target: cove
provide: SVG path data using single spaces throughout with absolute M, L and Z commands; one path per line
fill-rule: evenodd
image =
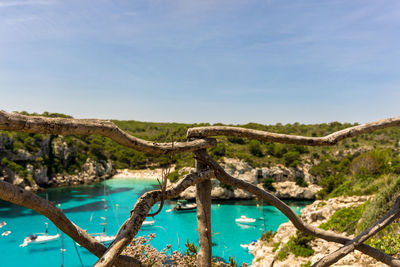
M 52 188 L 38 194 L 44 197 L 48 195 L 49 200 L 58 203 L 70 220 L 90 233 L 100 233 L 103 229 L 102 223 L 104 214 L 104 183 L 106 188 L 107 212 L 107 235 L 115 234 L 121 224 L 126 220 L 129 213 L 139 196 L 145 192 L 158 187 L 157 181 L 149 180 L 117 178 L 100 183 L 89 185 L 72 187 Z M 14 205 L 0 200 L 0 221 L 4 221 L 8 224 L 0 229 L 0 234 L 8 230 L 12 232 L 9 236 L 0 236 L 1 266 L 24 266 L 28 264 L 32 266 L 60 266 L 63 260 L 65 266 L 83 266 L 92 266 L 97 258 L 90 253 L 84 248 L 76 246 L 72 239 L 64 234 L 60 239 L 50 243 L 40 244 L 30 244 L 24 248 L 19 247 L 25 237 L 30 234 L 44 232 L 46 218 L 28 209 Z M 231 201 L 213 202 L 212 211 L 213 255 L 228 260 L 229 255 L 235 257 L 238 263 L 251 263 L 253 256 L 239 245 L 246 244 L 259 238 L 263 230 L 276 230 L 281 223 L 289 220 L 274 207 L 253 200 L 251 201 Z M 137 236 L 146 236 L 152 232 L 156 235 L 151 244 L 160 251 L 168 244 L 172 244 L 172 250 L 185 251 L 185 244 L 187 240 L 198 243 L 196 216 L 195 212 L 178 213 L 165 211 L 174 207 L 175 201 L 168 201 L 164 207 L 161 213 L 153 219 L 157 222 L 152 226 L 143 226 Z M 234 221 L 242 215 L 257 219 L 255 223 L 248 225 L 239 224 Z M 300 210 L 309 202 L 296 202 L 288 203 L 295 212 L 299 214 Z M 49 234 L 56 234 L 58 230 L 50 221 L 49 226 Z M 61 248 L 61 241 L 65 250 L 62 260 Z M 158 208 L 156 204 L 153 208 L 152 213 Z

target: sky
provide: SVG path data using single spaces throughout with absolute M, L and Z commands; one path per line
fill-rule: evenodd
M 284 123 L 357 122 L 362 123 L 400 115 L 400 0 L 371 1 L 367 0 L 263 0 L 161 0 L 107 0 L 0 0 L 0 111 L 60 112 L 79 118 L 89 118 L 191 123 L 198 122 L 237 124 L 252 122 L 267 124 Z

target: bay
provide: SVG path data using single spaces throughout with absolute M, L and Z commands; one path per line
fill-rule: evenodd
M 49 200 L 59 204 L 70 220 L 90 233 L 100 233 L 103 229 L 102 225 L 104 214 L 104 182 L 106 187 L 107 213 L 107 235 L 115 234 L 119 227 L 128 217 L 133 206 L 140 195 L 147 191 L 158 188 L 157 181 L 141 179 L 118 178 L 91 185 L 57 188 L 52 188 L 38 194 L 44 197 L 48 196 Z M 46 218 L 28 209 L 5 202 L 0 200 L 0 221 L 4 221 L 8 224 L 0 229 L 0 233 L 10 230 L 11 234 L 7 236 L 0 236 L 1 266 L 24 266 L 28 264 L 32 266 L 61 266 L 62 262 L 67 266 L 92 266 L 97 258 L 84 248 L 78 246 L 65 234 L 58 240 L 43 244 L 30 244 L 26 247 L 19 247 L 25 237 L 33 233 L 44 232 Z M 229 255 L 234 257 L 238 263 L 251 263 L 253 256 L 239 244 L 246 244 L 259 238 L 263 230 L 277 230 L 280 224 L 287 221 L 286 217 L 273 206 L 265 205 L 261 202 L 252 201 L 233 201 L 213 202 L 212 213 L 213 255 L 228 260 Z M 154 226 L 143 226 L 137 236 L 147 236 L 151 233 L 155 233 L 156 237 L 152 240 L 151 244 L 160 251 L 168 244 L 172 245 L 172 250 L 186 251 L 185 242 L 198 242 L 196 212 L 176 213 L 178 212 L 165 212 L 175 206 L 175 201 L 168 201 L 164 207 L 161 213 L 154 218 L 155 222 Z M 239 224 L 234 221 L 242 215 L 252 218 L 257 218 L 256 222 L 250 225 Z M 292 202 L 287 204 L 297 213 L 309 202 Z M 60 231 L 50 222 L 49 227 L 49 235 L 55 234 Z M 61 254 L 61 241 L 66 252 Z M 153 213 L 159 207 L 153 207 Z

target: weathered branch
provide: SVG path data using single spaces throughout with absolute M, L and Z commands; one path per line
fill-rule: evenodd
M 106 121 L 93 119 L 52 118 L 36 116 L 27 116 L 16 113 L 9 113 L 4 111 L 0 111 L 0 130 L 18 131 L 31 133 L 54 134 L 68 134 L 85 135 L 98 134 L 110 138 L 120 144 L 140 151 L 152 154 L 161 154 L 191 152 L 199 149 L 208 148 L 216 145 L 215 139 L 199 139 L 188 142 L 176 142 L 172 145 L 171 143 L 160 143 L 148 141 L 130 135 L 122 130 L 110 121 Z
M 131 217 L 129 219 L 125 224 L 125 229 L 118 234 L 115 240 L 101 258 L 92 266 L 101 267 L 111 266 L 123 250 L 132 240 L 135 237 L 147 215 L 153 205 L 162 199 L 162 190 L 155 190 L 143 194 L 137 201 L 132 211 Z M 203 172 L 190 174 L 188 175 L 172 188 L 165 190 L 165 199 L 170 199 L 176 197 L 187 188 L 198 183 L 211 178 L 215 174 L 211 169 Z
M 230 185 L 234 187 L 240 188 L 249 192 L 261 199 L 274 206 L 282 212 L 293 224 L 297 229 L 303 232 L 323 239 L 327 241 L 343 244 L 347 243 L 352 240 L 335 233 L 329 232 L 304 223 L 294 212 L 294 211 L 281 200 L 270 193 L 244 181 L 235 178 L 226 173 L 222 167 L 210 156 L 207 153 L 199 151 L 195 153 L 197 158 L 214 170 L 214 174 L 222 183 Z M 366 254 L 382 262 L 391 266 L 400 266 L 400 261 L 389 255 L 379 250 L 365 244 L 360 244 L 355 248 Z
M 210 179 L 209 179 L 196 184 L 196 194 L 197 212 L 196 210 L 199 241 L 199 252 L 197 256 L 197 266 L 202 267 L 211 267 L 212 255 L 211 214 L 211 183 Z M 198 173 L 207 169 L 207 165 L 204 164 L 200 161 L 196 160 L 196 169 Z
M 101 257 L 107 250 L 105 246 L 96 240 L 85 231 L 80 228 L 70 221 L 61 210 L 57 208 L 54 204 L 40 197 L 33 193 L 20 188 L 4 181 L 0 181 L 0 198 L 11 203 L 31 209 L 49 218 L 58 228 L 92 253 L 98 257 Z M 131 257 L 121 255 L 117 260 L 116 265 L 121 266 L 142 266 L 142 264 L 137 260 Z
M 334 252 L 324 257 L 314 264 L 313 263 L 313 267 L 318 267 L 329 266 L 333 264 L 351 252 L 360 244 L 364 242 L 369 238 L 390 224 L 400 216 L 400 195 L 396 200 L 395 204 L 389 212 L 372 226 L 365 230 L 352 240 Z
M 274 133 L 238 127 L 220 126 L 199 127 L 187 129 L 187 138 L 202 138 L 212 136 L 230 136 L 243 137 L 262 141 L 283 143 L 292 144 L 314 146 L 324 146 L 333 145 L 344 139 L 366 133 L 372 132 L 376 130 L 391 127 L 396 127 L 400 126 L 400 117 L 396 117 L 377 121 L 356 126 L 341 130 L 328 135 L 324 137 L 308 137 Z

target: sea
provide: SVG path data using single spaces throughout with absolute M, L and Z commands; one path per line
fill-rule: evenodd
M 54 188 L 38 193 L 43 197 L 55 202 L 65 213 L 70 220 L 90 233 L 102 233 L 104 220 L 106 217 L 107 224 L 106 231 L 108 235 L 114 235 L 121 225 L 128 217 L 136 201 L 144 192 L 158 188 L 157 181 L 145 179 L 115 178 L 104 182 L 88 185 Z M 40 244 L 29 244 L 25 247 L 20 247 L 25 237 L 31 234 L 44 232 L 47 219 L 43 216 L 31 210 L 0 200 L 0 221 L 8 223 L 0 229 L 0 266 L 69 266 L 73 267 L 92 266 L 98 259 L 84 248 L 76 245 L 74 241 L 57 229 L 53 224 L 49 221 L 49 235 L 61 234 L 59 239 L 48 243 Z M 241 201 L 225 201 L 213 202 L 211 211 L 213 248 L 213 255 L 227 261 L 230 255 L 239 264 L 244 262 L 250 264 L 254 256 L 240 244 L 247 244 L 260 238 L 263 231 L 271 230 L 276 231 L 279 225 L 289 220 L 279 210 L 260 201 L 252 200 Z M 185 243 L 190 242 L 198 243 L 198 236 L 195 212 L 169 212 L 174 206 L 177 201 L 168 201 L 159 215 L 146 220 L 156 220 L 152 226 L 143 226 L 137 236 L 147 236 L 151 233 L 155 233 L 155 238 L 151 241 L 151 245 L 160 250 L 171 244 L 171 250 L 186 251 Z M 298 202 L 287 202 L 291 208 L 297 213 L 309 202 Z M 243 215 L 257 220 L 251 224 L 241 224 L 234 221 Z M 1 236 L 6 231 L 12 231 L 8 236 Z M 158 209 L 158 203 L 153 208 L 152 213 Z M 104 198 L 108 209 L 104 209 Z

